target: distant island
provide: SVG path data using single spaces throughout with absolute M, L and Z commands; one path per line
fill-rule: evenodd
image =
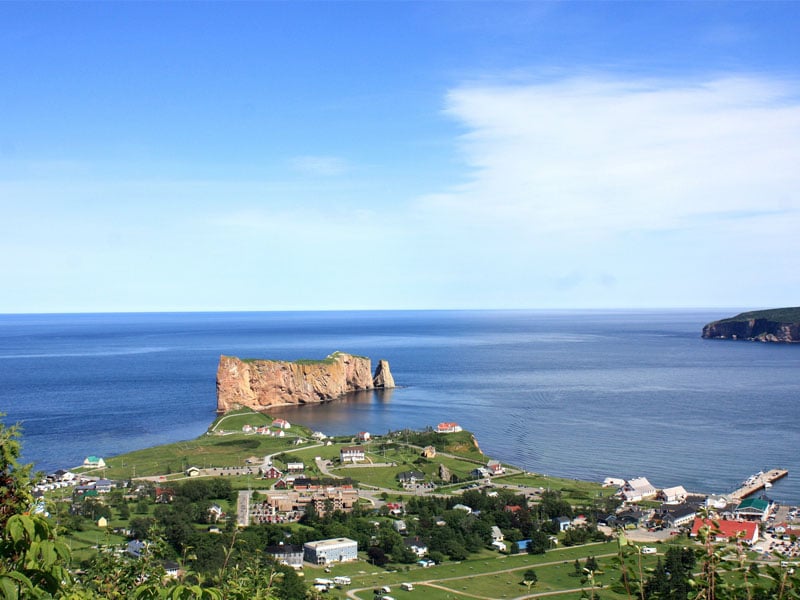
M 380 360 L 373 376 L 370 359 L 341 352 L 335 352 L 322 360 L 281 361 L 261 359 L 242 359 L 230 356 L 221 356 L 217 372 L 217 413 L 223 413 L 243 407 L 259 411 L 274 406 L 325 402 L 342 396 L 347 393 L 363 390 L 393 388 L 395 384 L 387 360 Z
M 792 307 L 745 312 L 732 317 L 712 322 L 704 326 L 702 333 L 702 338 L 713 339 L 723 339 L 789 343 L 800 342 L 800 307 Z

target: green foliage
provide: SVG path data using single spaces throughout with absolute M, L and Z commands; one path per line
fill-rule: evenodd
M 28 508 L 32 501 L 29 484 L 31 465 L 20 465 L 18 461 L 21 452 L 20 435 L 20 429 L 18 425 L 6 426 L 0 421 L 0 528 L 5 527 L 7 521 L 11 516 L 22 512 Z M 4 413 L 0 413 L 0 418 L 4 416 Z
M 781 308 L 744 312 L 729 318 L 723 319 L 716 322 L 721 323 L 738 322 L 747 321 L 753 319 L 764 319 L 770 321 L 781 323 L 795 323 L 800 322 L 800 307 Z
M 0 596 L 9 599 L 46 597 L 56 593 L 63 584 L 70 581 L 70 575 L 66 567 L 70 557 L 68 547 L 56 539 L 55 531 L 44 517 L 26 514 L 31 502 L 29 473 L 30 465 L 21 466 L 18 462 L 21 448 L 19 440 L 20 432 L 18 426 L 6 427 L 0 422 Z
M 0 595 L 7 599 L 45 597 L 49 594 L 56 594 L 63 582 L 67 582 L 71 579 L 66 567 L 69 561 L 69 551 L 66 545 L 58 541 L 48 521 L 42 517 L 34 515 L 14 514 L 6 520 L 0 540 Z

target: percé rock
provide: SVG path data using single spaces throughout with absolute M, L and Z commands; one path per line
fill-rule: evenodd
M 387 360 L 379 360 L 373 379 L 373 385 L 377 388 L 395 388 L 395 383 L 393 377 L 389 368 L 389 364 Z
M 381 360 L 373 378 L 370 359 L 339 352 L 335 352 L 322 361 L 298 361 L 294 362 L 254 359 L 243 360 L 232 356 L 221 356 L 217 373 L 217 411 L 221 414 L 240 407 L 248 407 L 254 410 L 263 410 L 271 406 L 325 402 L 354 391 L 394 387 L 394 381 L 387 361 Z
M 713 339 L 723 339 L 789 343 L 800 342 L 800 307 L 746 312 L 733 317 L 713 322 L 704 326 L 702 333 L 702 338 Z

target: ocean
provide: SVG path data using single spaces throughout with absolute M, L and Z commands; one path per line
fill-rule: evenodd
M 791 474 L 768 491 L 772 499 L 800 505 L 800 422 L 798 418 L 800 346 L 707 340 L 699 338 L 703 323 L 732 314 L 728 311 L 403 311 L 0 315 L 0 406 L 5 422 L 23 424 L 24 459 L 44 471 L 78 466 L 86 455 L 109 456 L 143 447 L 192 438 L 202 434 L 215 416 L 215 375 L 220 354 L 287 360 L 323 357 L 337 350 L 388 360 L 399 388 L 384 392 L 364 392 L 322 405 L 278 408 L 272 413 L 334 435 L 365 430 L 375 434 L 405 428 L 422 428 L 452 420 L 475 433 L 484 453 L 542 474 L 600 481 L 607 477 L 647 476 L 656 487 L 682 485 L 692 491 L 718 493 L 730 491 L 749 475 L 766 468 L 785 467 Z

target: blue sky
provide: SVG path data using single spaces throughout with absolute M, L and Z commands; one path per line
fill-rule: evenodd
M 764 307 L 798 305 L 800 240 L 800 3 L 396 2 L 0 3 L 0 278 L 0 312 L 494 308 Z

